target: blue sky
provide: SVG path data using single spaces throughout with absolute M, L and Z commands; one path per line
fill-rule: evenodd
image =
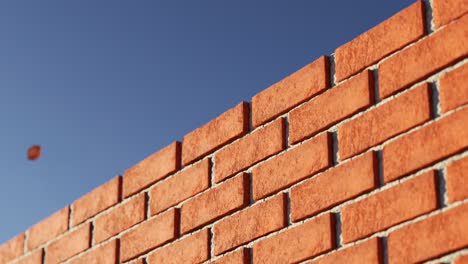
M 0 213 L 0 244 L 115 176 L 145 157 L 212 119 L 243 100 L 249 101 L 252 96 L 322 55 L 330 54 L 338 47 L 414 2 L 407 0 L 381 1 L 370 0 L 312 1 L 239 0 L 233 1 L 206 0 L 196 1 L 98 1 L 94 0 L 68 1 L 0 1 Z M 37 161 L 26 161 L 26 150 L 32 144 L 42 144 L 43 156 Z

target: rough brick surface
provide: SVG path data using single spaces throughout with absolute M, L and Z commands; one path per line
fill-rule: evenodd
M 435 173 L 430 171 L 391 188 L 377 193 L 357 202 L 345 206 L 342 210 L 342 231 L 343 241 L 347 243 L 385 229 L 402 222 L 431 211 L 437 209 L 437 202 Z
M 348 122 L 341 125 L 338 129 L 339 154 L 341 159 L 346 159 L 384 141 L 417 125 L 429 120 L 431 116 L 430 101 L 430 89 L 428 84 L 424 84 L 406 92 L 382 105 L 379 106 Z
M 70 264 L 116 264 L 118 261 L 118 240 L 113 240 L 90 251 L 80 256 L 71 261 Z
M 376 62 L 380 59 L 394 51 L 397 50 L 421 37 L 424 33 L 423 14 L 423 5 L 421 0 L 404 9 L 383 22 L 349 42 L 343 45 L 335 50 L 336 76 L 337 80 L 340 81 Z
M 446 24 L 468 12 L 468 1 L 464 0 L 449 0 L 451 1 L 443 0 L 433 0 L 433 14 L 435 26 L 438 27 L 442 26 Z
M 227 254 L 221 258 L 215 261 L 209 263 L 214 264 L 247 264 L 251 263 L 250 260 L 250 256 L 248 250 L 249 249 L 242 249 L 235 251 L 232 253 Z
M 28 249 L 32 250 L 38 247 L 48 241 L 58 236 L 68 230 L 69 212 L 69 208 L 68 206 L 51 215 L 45 219 L 31 227 L 28 231 Z
M 132 167 L 125 171 L 123 178 L 123 193 L 124 197 L 127 197 L 146 187 L 169 174 L 176 171 L 180 166 L 180 142 L 175 142 L 149 156 Z
M 7 263 L 7 262 L 19 257 L 23 254 L 24 250 L 24 242 L 25 236 L 26 235 L 22 234 L 11 239 L 2 245 L 0 247 L 0 263 Z
M 329 62 L 328 57 L 320 57 L 320 58 L 287 77 L 256 95 L 252 99 L 252 122 L 254 127 L 258 126 L 275 117 L 283 113 L 304 101 L 310 98 L 314 95 L 327 88 L 329 84 Z
M 333 231 L 334 227 L 334 221 L 331 214 L 326 214 L 295 227 L 260 241 L 253 246 L 253 257 L 254 263 L 288 263 L 301 261 L 327 251 L 332 250 L 335 246 L 334 235 Z
M 447 189 L 449 202 L 453 202 L 464 199 L 468 198 L 468 156 L 459 160 L 455 161 L 447 166 L 447 180 L 446 178 L 447 184 Z
M 182 163 L 187 164 L 196 159 L 206 154 L 224 144 L 244 134 L 248 131 L 248 122 L 249 108 L 248 103 L 242 102 L 213 120 L 184 136 L 182 143 Z
M 90 247 L 91 227 L 91 223 L 87 223 L 82 225 L 76 229 L 66 234 L 62 237 L 48 245 L 46 251 L 45 259 L 45 263 L 50 264 L 60 263 L 81 252 L 89 248 Z
M 154 186 L 150 191 L 150 210 L 152 215 L 153 215 L 190 197 L 208 188 L 210 183 L 209 176 L 210 178 L 210 161 L 206 159 L 176 174 Z
M 440 78 L 440 100 L 442 111 L 445 112 L 457 108 L 457 107 L 468 103 L 468 85 L 466 85 L 468 81 L 468 67 L 466 63 L 464 65 L 448 73 Z
M 373 238 L 366 241 L 338 251 L 332 253 L 324 257 L 311 262 L 311 264 L 328 264 L 343 263 L 350 264 L 373 263 L 383 263 L 382 259 L 381 250 L 381 244 L 378 238 Z
M 21 259 L 17 262 L 14 264 L 42 264 L 43 255 L 44 253 L 42 249 L 34 251 L 32 254 L 31 254 Z M 3 263 L 1 260 L 0 261 L 0 263 Z
M 72 217 L 72 226 L 75 226 L 80 223 L 102 211 L 116 204 L 120 201 L 120 190 L 121 178 L 122 177 L 118 176 L 83 196 L 75 201 L 72 205 L 73 210 Z
M 468 254 L 466 255 L 460 256 L 458 257 L 454 260 L 454 264 L 468 264 Z

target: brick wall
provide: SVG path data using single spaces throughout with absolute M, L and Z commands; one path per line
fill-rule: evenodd
M 251 103 L 243 102 L 183 137 L 182 142 L 171 143 L 124 172 L 0 246 L 0 263 L 133 263 L 285 263 L 289 262 L 328 263 L 468 263 L 468 25 L 468 0 L 432 0 L 416 2 L 375 27 L 340 47 L 330 56 L 323 56 L 253 97 Z

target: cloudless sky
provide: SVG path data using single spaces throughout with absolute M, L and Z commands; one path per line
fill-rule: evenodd
M 409 0 L 378 1 L 372 0 L 308 1 L 244 0 L 227 1 L 213 0 L 187 1 L 122 1 L 118 0 L 40 1 L 11 0 L 0 2 L 0 244 L 95 188 L 154 152 L 174 141 L 244 100 L 249 101 L 252 96 L 322 55 L 331 54 L 336 48 L 376 25 L 413 2 Z M 37 161 L 26 161 L 26 150 L 32 144 L 43 145 L 43 156 Z

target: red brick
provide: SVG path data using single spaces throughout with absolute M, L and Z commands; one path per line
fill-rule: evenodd
M 47 247 L 45 258 L 45 263 L 50 264 L 60 263 L 83 251 L 84 251 L 90 247 L 91 227 L 91 223 L 87 223 L 68 233 L 64 236 L 53 242 L 49 245 Z
M 152 215 L 153 215 L 170 207 L 209 188 L 210 182 L 210 161 L 206 159 L 178 173 L 175 175 L 170 177 L 154 186 L 150 191 L 150 210 Z
M 39 249 L 41 250 L 37 250 L 29 255 L 23 258 L 14 264 L 42 264 L 43 254 L 43 249 Z M 0 261 L 0 263 L 3 263 L 1 260 Z
M 116 264 L 118 260 L 118 240 L 113 240 L 107 243 L 106 244 L 93 249 L 92 250 L 77 258 L 70 262 L 70 264 Z
M 176 238 L 177 234 L 177 227 L 176 212 L 174 208 L 164 213 L 143 223 L 129 232 L 124 234 L 121 238 L 120 261 L 124 262 L 129 260 L 169 241 Z
M 436 181 L 434 171 L 430 171 L 422 175 L 399 184 L 389 189 L 385 190 L 354 203 L 347 205 L 342 208 L 342 234 L 344 242 L 347 243 L 362 238 L 400 223 L 431 211 L 437 209 Z
M 25 236 L 26 235 L 22 234 L 13 238 L 1 245 L 0 246 L 0 263 L 6 263 L 10 261 L 23 255 L 24 251 L 24 242 Z
M 217 260 L 210 262 L 212 264 L 249 264 L 250 262 L 250 256 L 248 251 L 249 250 L 245 248 L 234 251 L 235 252 L 231 253 L 227 254 L 221 258 Z
M 468 87 L 466 84 L 468 81 L 468 64 L 464 64 L 464 65 L 448 73 L 440 78 L 440 99 L 442 111 L 446 112 L 468 103 Z
M 285 134 L 284 119 L 280 119 L 253 133 L 246 136 L 222 149 L 214 155 L 215 161 L 215 181 L 218 182 L 250 166 L 259 161 L 279 152 L 285 148 Z
M 388 102 L 373 109 L 356 118 L 345 123 L 338 128 L 339 155 L 341 159 L 345 159 L 362 152 L 369 148 L 381 143 L 430 119 L 431 118 L 430 99 L 430 86 L 426 83 L 404 93 Z
M 388 249 L 389 263 L 411 263 L 422 262 L 468 246 L 468 229 L 466 223 L 468 216 L 468 205 L 466 203 L 456 207 L 399 229 L 389 234 L 388 239 Z
M 468 255 L 462 255 L 464 256 L 460 256 L 455 259 L 454 264 L 468 264 Z
M 331 165 L 332 161 L 330 152 L 331 146 L 331 139 L 327 133 L 322 133 L 314 138 L 296 147 L 253 168 L 252 173 L 253 198 L 257 200 L 275 192 L 311 175 Z
M 284 231 L 280 233 L 258 242 L 253 247 L 253 253 L 254 263 L 295 263 L 331 250 L 335 247 L 334 234 L 334 220 L 331 214 L 327 214 Z
M 291 189 L 291 217 L 293 222 L 315 214 L 368 191 L 378 186 L 377 179 L 377 161 L 374 153 L 370 152 L 352 160 L 339 166 L 333 168 Z
M 163 263 L 168 264 L 191 263 L 200 263 L 209 259 L 209 233 L 207 228 L 203 230 L 198 232 L 175 242 L 175 243 L 157 250 L 149 255 L 148 260 L 148 264 L 156 264 Z
M 204 125 L 184 136 L 182 143 L 182 163 L 185 165 L 203 156 L 225 144 L 245 134 L 248 130 L 249 107 L 247 102 L 242 102 Z
M 451 1 L 443 0 L 433 0 L 433 11 L 434 23 L 437 28 L 444 25 L 461 16 L 468 11 L 468 2 L 465 0 L 449 0 Z
M 395 140 L 384 146 L 383 150 L 384 174 L 384 179 L 386 183 L 402 176 L 417 170 L 462 150 L 468 145 L 468 129 L 465 128 L 468 123 L 468 108 L 466 108 L 455 112 L 447 116 Z
M 145 218 L 145 194 L 140 194 L 134 197 L 114 208 L 105 214 L 98 217 L 95 221 L 94 236 L 95 244 L 105 240 L 138 223 L 143 221 Z
M 125 171 L 123 178 L 123 194 L 125 198 L 145 188 L 155 182 L 174 172 L 180 168 L 180 142 L 174 142 L 141 161 L 129 169 Z
M 422 1 L 418 1 L 410 6 L 394 15 L 385 21 L 347 43 L 336 49 L 335 53 L 336 73 L 337 81 L 340 81 L 375 63 L 387 55 L 399 49 L 416 40 L 424 35 L 424 24 L 423 5 Z
M 320 95 L 296 109 L 290 112 L 289 117 L 289 139 L 293 144 L 315 134 L 364 108 L 370 106 L 373 102 L 372 75 L 370 71 L 365 71 L 355 77 Z
M 448 65 L 467 55 L 468 51 L 468 45 L 464 44 L 468 42 L 468 15 L 464 17 L 444 28 L 438 31 L 421 41 L 386 60 L 379 66 L 379 90 L 381 99 L 386 97 L 422 79 Z
M 374 238 L 361 243 L 360 243 L 344 249 L 340 250 L 311 262 L 310 264 L 328 264 L 343 263 L 350 264 L 373 263 L 383 263 L 381 256 L 381 246 L 380 242 L 378 238 Z
M 190 200 L 181 206 L 181 232 L 185 233 L 196 228 L 204 225 L 220 217 L 231 213 L 249 204 L 249 176 L 243 173 L 223 183 L 217 187 L 210 190 Z
M 447 166 L 447 186 L 448 198 L 451 203 L 456 201 L 461 200 L 468 198 L 468 157 L 463 158 L 452 163 Z
M 122 177 L 118 176 L 93 190 L 75 201 L 72 205 L 73 209 L 72 218 L 72 226 L 75 226 L 81 223 L 87 219 L 94 216 L 98 213 L 116 204 L 120 201 L 120 190 L 121 178 Z
M 286 225 L 285 216 L 285 198 L 283 194 L 279 194 L 273 198 L 255 205 L 218 222 L 214 226 L 214 252 L 217 255 L 237 246 L 248 242 L 263 235 L 280 229 Z
M 38 247 L 48 241 L 58 236 L 68 230 L 69 212 L 69 208 L 68 206 L 51 215 L 45 219 L 31 227 L 28 232 L 28 250 L 32 250 Z
M 129 262 L 129 264 L 145 264 L 144 260 L 145 259 L 142 258 Z
M 302 68 L 289 76 L 276 83 L 252 97 L 252 121 L 254 128 L 276 117 L 303 102 L 311 98 L 316 94 L 328 88 L 329 84 L 329 61 L 328 57 L 323 56 Z

